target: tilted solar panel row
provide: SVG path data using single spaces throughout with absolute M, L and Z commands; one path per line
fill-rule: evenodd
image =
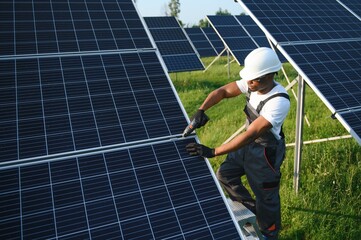
M 304 0 L 290 3 L 286 1 L 259 1 L 239 0 L 242 6 L 249 11 L 252 17 L 272 41 L 282 52 L 331 111 L 359 143 L 361 143 L 361 135 L 360 126 L 358 122 L 361 105 L 360 85 L 361 81 L 360 69 L 361 51 L 361 20 L 348 10 L 358 10 L 356 1 L 337 1 L 333 0 L 319 1 Z M 349 8 L 345 8 L 341 3 L 348 4 Z

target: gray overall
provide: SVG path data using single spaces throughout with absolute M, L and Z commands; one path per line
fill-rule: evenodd
M 221 165 L 217 172 L 217 178 L 232 200 L 241 202 L 253 212 L 256 214 L 258 224 L 261 231 L 264 235 L 272 238 L 272 236 L 277 237 L 281 224 L 280 207 L 279 186 L 281 174 L 280 168 L 285 156 L 285 144 L 283 132 L 280 133 L 281 139 L 277 140 L 272 133 L 268 131 L 253 142 L 235 151 L 228 154 L 225 160 Z M 249 104 L 249 92 L 247 98 L 247 104 L 244 110 L 247 116 L 247 126 L 260 116 L 259 113 L 266 102 L 273 97 L 284 97 L 289 99 L 287 94 L 278 93 L 271 96 L 260 103 L 256 110 Z M 243 185 L 241 179 L 245 174 L 253 192 L 256 197 L 256 202 L 251 196 L 247 189 Z

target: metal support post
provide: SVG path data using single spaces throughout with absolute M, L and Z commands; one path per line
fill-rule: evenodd
M 205 72 L 208 70 L 208 67 L 209 69 L 212 64 L 213 66 L 213 63 L 217 61 L 222 55 L 224 52 L 225 51 L 228 49 L 226 48 L 224 49 L 223 49 L 219 55 L 207 66 L 205 70 L 202 71 Z
M 228 79 L 230 79 L 230 53 L 228 48 L 227 51 L 227 57 L 228 69 L 227 74 L 228 72 Z
M 303 132 L 303 121 L 304 111 L 305 89 L 305 83 L 304 79 L 300 76 L 298 76 L 298 99 L 297 103 L 296 124 L 296 137 L 295 142 L 294 175 L 293 183 L 295 191 L 297 194 L 299 189 L 300 175 L 300 167 L 302 156 L 302 148 L 303 142 L 302 138 Z

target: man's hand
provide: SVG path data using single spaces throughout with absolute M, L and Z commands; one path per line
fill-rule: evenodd
M 204 110 L 198 109 L 196 113 L 194 114 L 190 120 L 190 124 L 186 127 L 182 135 L 183 137 L 187 137 L 189 135 L 197 128 L 199 128 L 203 126 L 207 123 L 209 119 L 208 117 L 204 112 Z
M 201 156 L 207 158 L 211 158 L 215 156 L 215 150 L 214 148 L 210 148 L 201 144 L 195 143 L 190 143 L 186 145 L 186 150 L 190 155 L 195 156 Z
M 204 126 L 207 123 L 209 119 L 207 115 L 205 114 L 204 110 L 198 109 L 196 113 L 194 114 L 190 120 L 192 122 L 194 120 L 195 120 L 197 126 L 194 127 L 197 128 Z

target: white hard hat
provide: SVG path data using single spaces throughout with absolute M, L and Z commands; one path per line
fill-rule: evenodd
M 276 53 L 270 48 L 265 47 L 261 47 L 254 50 L 248 54 L 244 61 L 244 67 L 239 73 L 241 78 L 247 80 L 247 81 L 255 79 L 269 73 L 278 72 L 281 68 L 282 64 L 279 59 Z

